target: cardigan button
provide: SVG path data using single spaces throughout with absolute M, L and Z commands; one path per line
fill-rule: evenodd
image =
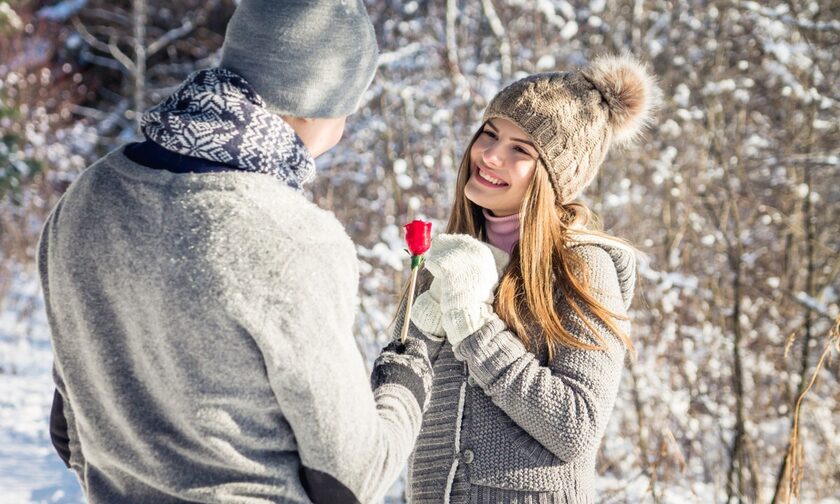
M 476 384 L 476 382 L 472 375 L 468 376 L 467 381 L 468 385 L 474 387 Z
M 474 460 L 474 454 L 472 450 L 466 449 L 463 453 L 463 457 L 464 463 L 469 464 L 471 464 Z

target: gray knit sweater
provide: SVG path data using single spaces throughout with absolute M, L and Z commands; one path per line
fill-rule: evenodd
M 72 184 L 48 220 L 40 243 L 39 263 L 55 357 L 55 381 L 64 402 L 71 451 L 70 460 L 90 503 L 310 503 L 305 489 L 325 502 L 376 502 L 397 477 L 414 445 L 430 381 L 424 349 L 414 346 L 383 363 L 377 388 L 373 392 L 352 332 L 357 301 L 357 263 L 354 246 L 338 221 L 272 176 L 245 172 L 178 174 L 136 165 L 119 148 L 89 168 Z
M 408 493 L 411 504 L 453 503 L 586 504 L 594 502 L 594 483 L 596 454 L 613 407 L 624 363 L 625 351 L 621 341 L 593 317 L 589 317 L 609 346 L 608 351 L 561 349 L 551 361 L 541 363 L 539 357 L 527 351 L 521 342 L 497 316 L 460 345 L 457 358 L 448 342 L 430 350 L 434 368 L 434 378 L 430 404 L 425 414 L 417 446 L 409 461 Z M 592 292 L 599 301 L 615 312 L 625 314 L 631 300 L 635 278 L 635 256 L 627 249 L 604 243 L 574 246 L 572 250 L 581 255 L 590 271 Z M 560 300 L 557 309 L 566 326 L 582 339 L 596 344 L 595 337 L 572 311 L 566 301 Z M 619 326 L 629 333 L 629 323 L 620 321 Z

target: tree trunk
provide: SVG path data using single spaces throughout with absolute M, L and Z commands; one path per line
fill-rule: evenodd
M 134 56 L 135 56 L 133 77 L 134 79 L 134 114 L 136 132 L 140 133 L 142 114 L 145 108 L 144 98 L 145 94 L 146 60 L 146 47 L 145 42 L 147 11 L 147 4 L 146 0 L 132 0 L 132 16 Z

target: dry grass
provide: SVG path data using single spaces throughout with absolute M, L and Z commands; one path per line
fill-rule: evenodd
M 801 407 L 805 397 L 815 384 L 818 375 L 825 363 L 830 360 L 833 349 L 840 353 L 840 315 L 835 320 L 832 328 L 828 334 L 828 339 L 809 382 L 798 398 L 795 406 L 793 424 L 789 439 L 789 447 L 786 456 L 787 462 L 784 480 L 787 487 L 785 493 L 785 504 L 790 504 L 793 497 L 800 502 L 800 482 L 804 473 L 804 449 L 799 437 Z

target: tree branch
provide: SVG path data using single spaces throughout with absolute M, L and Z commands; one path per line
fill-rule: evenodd
M 111 55 L 127 69 L 130 73 L 135 74 L 137 70 L 135 63 L 118 47 L 116 37 L 112 36 L 110 38 L 107 46 Z
M 507 80 L 510 76 L 512 72 L 511 49 L 509 41 L 503 25 L 495 9 L 491 0 L 482 0 L 482 6 L 493 33 L 499 41 L 499 51 L 501 62 L 501 71 L 503 80 Z
M 186 19 L 181 26 L 168 31 L 149 45 L 146 50 L 146 56 L 150 57 L 176 40 L 190 33 L 196 27 L 192 19 Z
M 111 54 L 129 73 L 133 73 L 135 69 L 133 62 L 118 48 L 114 42 L 114 38 L 112 35 L 107 44 L 101 41 L 96 37 L 90 33 L 78 17 L 73 17 L 73 26 L 89 46 L 102 52 Z M 91 61 L 106 67 L 120 69 L 113 65 L 103 64 L 101 60 L 106 59 L 90 54 Z

